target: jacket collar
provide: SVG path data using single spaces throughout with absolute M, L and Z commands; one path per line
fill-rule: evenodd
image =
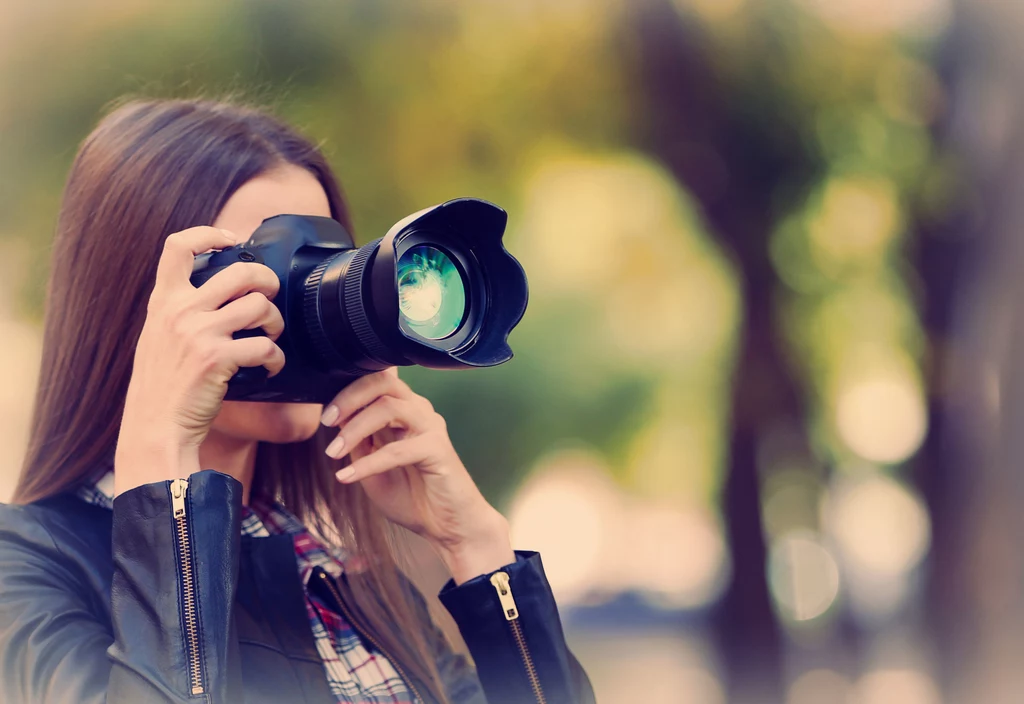
M 344 565 L 349 556 L 346 551 L 334 545 L 328 544 L 315 538 L 301 521 L 279 502 L 264 496 L 251 497 L 249 505 L 242 507 L 241 535 L 251 538 L 262 538 L 284 534 L 292 536 L 298 560 L 301 583 L 308 584 L 315 567 L 319 566 L 337 579 L 344 570 Z M 112 510 L 114 494 L 114 472 L 112 466 L 108 466 L 101 474 L 79 487 L 77 495 L 88 503 Z

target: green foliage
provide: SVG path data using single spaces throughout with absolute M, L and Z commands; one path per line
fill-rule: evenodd
M 613 148 L 624 141 L 626 77 L 610 43 L 614 9 L 609 2 L 585 7 L 542 2 L 484 3 L 467 0 L 415 3 L 375 0 L 349 2 L 242 0 L 213 3 L 188 0 L 151 6 L 100 2 L 71 5 L 39 15 L 26 7 L 9 20 L 21 29 L 0 56 L 3 103 L 0 107 L 0 183 L 0 236 L 30 243 L 34 272 L 44 272 L 61 185 L 77 146 L 109 104 L 126 96 L 165 97 L 189 96 L 228 97 L 269 107 L 323 144 L 352 207 L 359 242 L 374 239 L 407 213 L 455 196 L 471 195 L 495 201 L 510 210 L 510 241 L 520 226 L 525 177 L 552 144 L 571 144 L 578 150 Z M 535 294 L 526 320 L 511 338 L 517 359 L 499 369 L 453 374 L 408 368 L 402 374 L 446 416 L 454 442 L 489 498 L 501 502 L 542 453 L 566 443 L 585 443 L 623 460 L 646 406 L 654 375 L 615 362 L 583 342 L 604 299 L 596 294 L 588 308 L 564 318 L 555 298 Z M 31 318 L 40 316 L 45 275 L 24 279 L 22 307 Z
M 238 0 L 155 4 L 100 1 L 11 8 L 0 47 L 0 238 L 28 243 L 33 259 L 21 286 L 20 308 L 32 319 L 40 317 L 46 257 L 63 179 L 77 146 L 108 105 L 126 95 L 233 97 L 269 107 L 323 144 L 352 206 L 358 241 L 372 240 L 409 212 L 460 194 L 488 198 L 510 211 L 509 248 L 526 262 L 533 293 L 527 317 L 511 338 L 517 357 L 502 369 L 454 374 L 411 369 L 402 373 L 446 415 L 455 444 L 489 496 L 501 501 L 540 456 L 563 444 L 586 444 L 604 453 L 622 483 L 648 491 L 673 482 L 672 473 L 690 472 L 703 500 L 713 501 L 725 452 L 722 445 L 739 312 L 736 282 L 694 206 L 669 176 L 629 149 L 649 117 L 635 110 L 631 36 L 621 30 L 633 8 L 624 0 L 569 1 L 393 0 Z M 938 170 L 927 128 L 942 104 L 941 88 L 916 45 L 896 33 L 845 31 L 791 0 L 674 0 L 682 18 L 709 45 L 729 114 L 752 134 L 777 133 L 772 143 L 810 156 L 809 183 L 780 183 L 772 257 L 782 280 L 785 331 L 822 417 L 828 417 L 850 350 L 865 340 L 918 360 L 923 340 L 902 262 L 907 223 L 919 201 L 936 217 L 956 181 L 947 165 Z M 648 483 L 643 464 L 666 456 L 667 448 L 686 448 L 688 460 L 662 462 Z

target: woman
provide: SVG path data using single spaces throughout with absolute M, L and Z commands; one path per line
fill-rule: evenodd
M 242 366 L 262 366 L 274 375 L 287 361 L 275 341 L 284 324 L 272 302 L 278 278 L 263 264 L 234 264 L 197 289 L 188 282 L 195 254 L 244 242 L 265 218 L 284 213 L 332 217 L 352 229 L 336 182 L 318 149 L 281 123 L 255 110 L 205 101 L 153 101 L 127 104 L 106 117 L 83 144 L 70 171 L 54 244 L 40 379 L 27 458 L 11 506 L 0 506 L 0 701 L 20 702 L 435 702 L 468 703 L 593 701 L 589 682 L 567 647 L 538 554 L 511 551 L 506 520 L 484 500 L 450 444 L 443 419 L 399 378 L 394 368 L 361 377 L 327 405 L 223 402 L 227 381 Z M 432 544 L 453 575 L 439 595 L 468 643 L 476 668 L 454 653 L 427 614 L 423 600 L 396 569 L 388 529 L 392 522 L 407 527 Z M 232 332 L 257 327 L 268 334 L 234 340 Z

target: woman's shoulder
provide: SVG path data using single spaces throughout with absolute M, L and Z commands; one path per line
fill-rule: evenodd
M 110 512 L 90 504 L 71 493 L 63 493 L 27 504 L 0 504 L 0 621 L 10 622 L 16 613 L 25 610 L 52 610 L 62 604 L 85 609 L 100 619 L 106 613 L 112 569 L 110 538 Z
M 27 504 L 0 504 L 0 548 L 24 550 L 66 552 L 65 546 L 74 546 L 79 550 L 86 547 L 91 551 L 105 543 L 109 544 L 111 516 L 110 511 L 88 503 L 73 492 L 64 492 Z

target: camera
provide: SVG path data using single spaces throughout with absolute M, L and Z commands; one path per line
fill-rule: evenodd
M 219 271 L 237 262 L 263 263 L 278 275 L 281 287 L 273 302 L 281 312 L 286 326 L 278 341 L 287 361 L 282 371 L 270 379 L 264 368 L 243 368 L 229 381 L 226 400 L 325 403 L 355 378 L 392 366 L 418 365 L 439 370 L 495 366 L 513 358 L 506 338 L 525 313 L 529 289 L 524 269 L 502 244 L 508 214 L 502 208 L 483 200 L 462 197 L 415 213 L 396 223 L 384 237 L 357 248 L 350 234 L 333 218 L 281 214 L 263 221 L 246 243 L 196 257 L 190 281 L 198 288 Z M 236 332 L 236 337 L 263 334 L 259 329 Z

